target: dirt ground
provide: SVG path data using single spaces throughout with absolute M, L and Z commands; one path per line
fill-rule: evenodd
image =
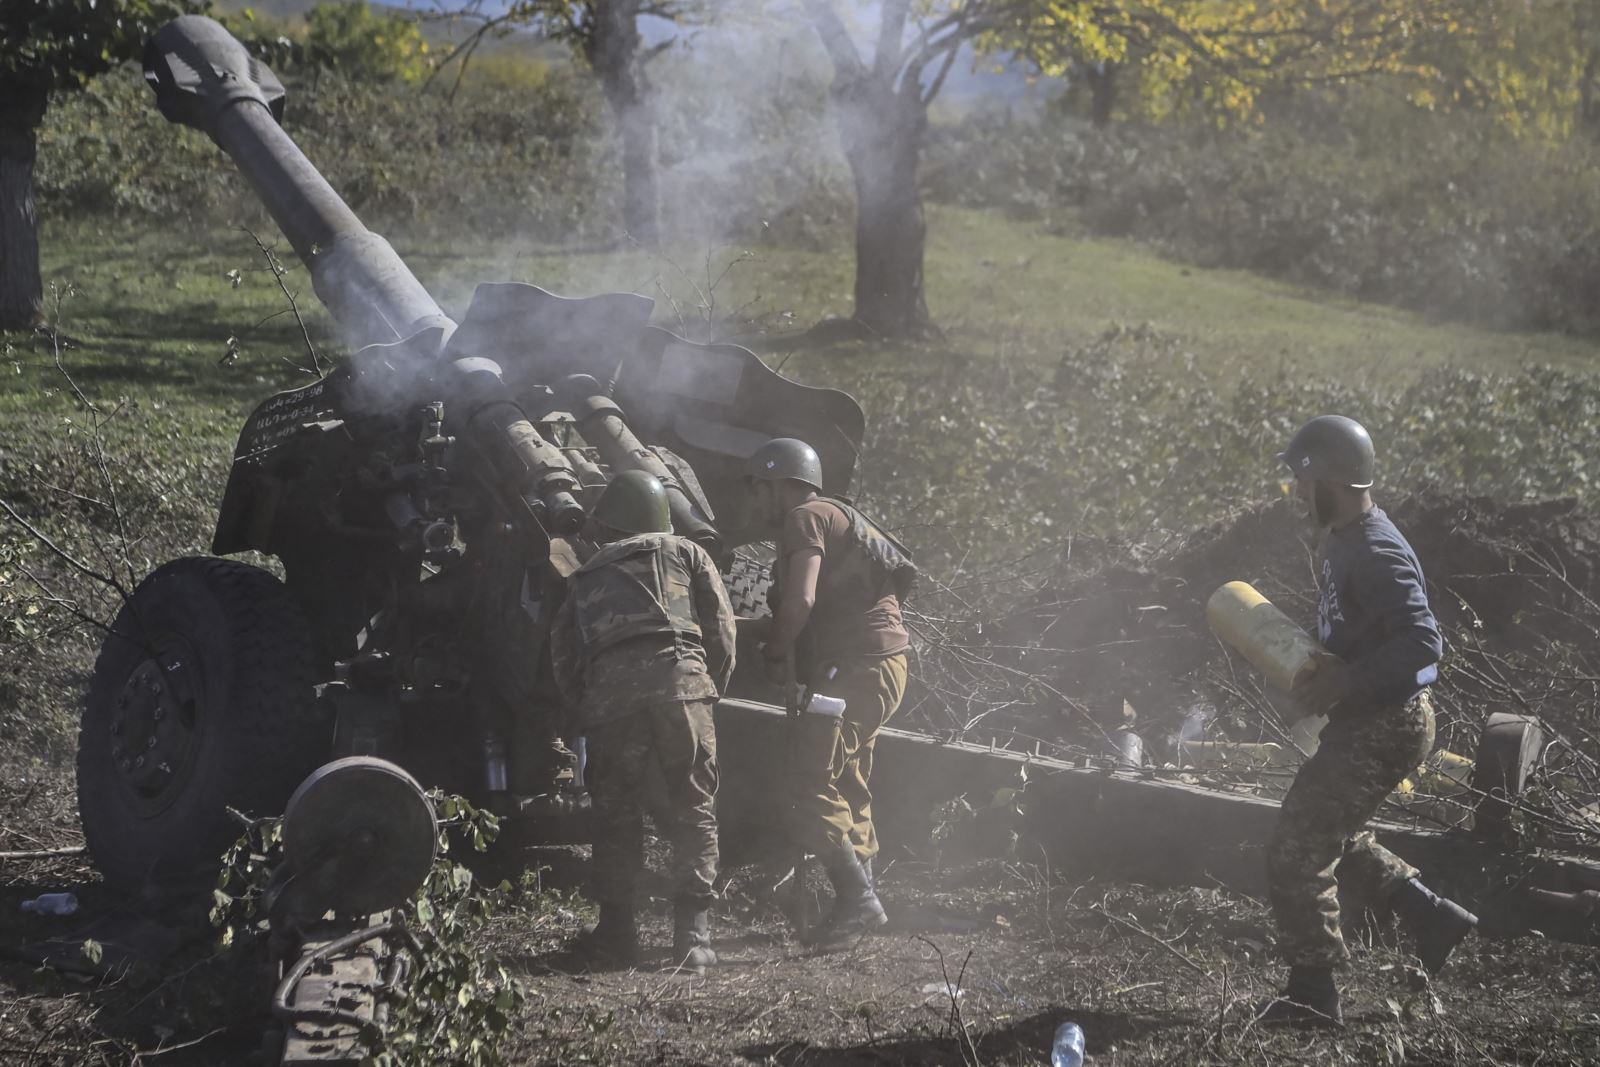
M 1270 960 L 1271 924 L 1261 903 L 1217 889 L 1160 889 L 1106 882 L 1001 859 L 937 866 L 902 856 L 881 871 L 881 890 L 895 918 L 889 930 L 839 954 L 812 955 L 794 942 L 756 867 L 732 869 L 715 929 L 723 964 L 705 979 L 683 978 L 653 968 L 586 974 L 562 948 L 590 913 L 564 890 L 531 895 L 496 916 L 482 940 L 518 973 L 529 995 L 508 1043 L 508 1063 L 679 1064 L 1044 1065 L 1054 1027 L 1070 1018 L 1085 1028 L 1090 1064 L 1580 1064 L 1600 1062 L 1600 952 L 1538 941 L 1470 941 L 1430 992 L 1410 990 L 1404 955 L 1368 931 L 1345 980 L 1348 1026 L 1334 1035 L 1266 1031 L 1251 1024 L 1246 1006 L 1271 992 L 1281 972 Z M 0 863 L 0 1061 L 9 1064 L 258 1064 L 266 995 L 248 953 L 219 954 L 203 943 L 161 968 L 99 982 L 41 970 L 16 958 L 17 946 L 84 921 L 23 916 L 18 904 L 42 891 L 70 888 L 80 895 L 86 917 L 112 907 L 83 858 Z M 77 841 L 69 773 L 13 769 L 0 783 L 0 850 L 69 846 Z M 670 939 L 666 903 L 656 900 L 646 916 L 645 939 L 662 955 Z
M 1266 1031 L 1251 1024 L 1248 1006 L 1274 991 L 1283 973 L 1271 958 L 1272 926 L 1261 902 L 1218 888 L 1146 887 L 1097 878 L 1096 872 L 990 859 L 940 863 L 902 849 L 879 868 L 892 926 L 843 954 L 811 955 L 794 941 L 760 867 L 733 867 L 715 925 L 723 965 L 701 980 L 654 969 L 585 974 L 562 949 L 592 912 L 570 889 L 583 875 L 570 862 L 500 911 L 480 937 L 522 980 L 528 997 L 506 1045 L 509 1064 L 1045 1064 L 1054 1027 L 1070 1019 L 1085 1029 L 1090 1064 L 1580 1064 L 1600 1061 L 1600 952 L 1532 939 L 1469 942 L 1430 990 L 1415 992 L 1393 930 L 1363 928 L 1345 984 L 1348 1026 L 1335 1034 Z M 1302 527 L 1284 507 L 1251 511 L 1152 552 L 1080 544 L 1077 557 L 986 629 L 982 644 L 1012 690 L 979 691 L 980 672 L 943 679 L 993 706 L 1018 698 L 983 727 L 1019 737 L 1069 738 L 1072 717 L 1014 679 L 1043 679 L 1059 698 L 1089 705 L 1125 697 L 1138 706 L 1149 749 L 1197 697 L 1223 708 L 1213 727 L 1248 739 L 1247 693 L 1237 687 L 1203 621 L 1204 595 L 1223 581 L 1246 577 L 1297 617 L 1308 612 L 1311 582 Z M 1458 498 L 1414 498 L 1393 508 L 1427 562 L 1434 601 L 1453 645 L 1441 719 L 1468 730 L 1490 709 L 1526 702 L 1592 753 L 1598 705 L 1591 640 L 1600 628 L 1600 525 L 1565 502 L 1512 506 Z M 162 964 L 99 981 L 35 966 L 18 949 L 48 936 L 77 938 L 95 918 L 136 902 L 113 901 L 84 855 L 0 861 L 0 1064 L 258 1064 L 270 988 L 250 951 L 219 952 L 206 936 Z M 0 853 L 80 846 L 70 765 L 0 754 Z M 22 914 L 21 901 L 62 888 L 77 892 L 84 911 L 71 919 Z M 654 900 L 646 920 L 646 938 L 663 952 L 670 939 L 666 902 Z

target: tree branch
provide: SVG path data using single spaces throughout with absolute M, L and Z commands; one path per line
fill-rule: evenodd
M 669 50 L 678 43 L 676 37 L 666 39 L 641 51 L 636 62 L 638 67 L 642 69 L 660 55 Z
M 998 10 L 974 16 L 966 7 L 958 12 L 946 17 L 922 36 L 915 48 L 910 51 L 898 78 L 899 91 L 911 91 L 910 86 L 916 85 L 916 92 L 923 93 L 923 104 L 931 102 L 943 84 L 961 46 L 981 33 L 999 24 L 1004 15 Z M 942 68 L 927 92 L 921 88 L 921 74 L 928 64 L 943 56 Z
M 959 53 L 959 46 L 949 48 L 935 77 L 922 92 L 922 103 L 925 108 L 936 98 L 947 78 Z M 920 69 L 918 79 L 920 83 Z
M 909 12 L 910 0 L 885 0 L 880 17 L 880 30 L 876 45 L 873 69 L 875 76 L 887 78 L 898 65 L 903 52 L 905 27 Z
M 22 516 L 8 501 L 0 498 L 0 507 L 20 526 L 31 536 L 69 566 L 84 576 L 113 589 L 127 602 L 131 600 L 131 593 L 123 587 L 116 577 L 99 573 L 72 555 Z
M 811 17 L 813 25 L 839 76 L 852 79 L 864 76 L 867 72 L 847 29 L 830 0 L 804 0 L 804 5 Z
M 294 295 L 288 289 L 284 279 L 287 270 L 268 246 L 266 246 L 255 232 L 245 226 L 244 231 L 249 235 L 265 258 L 269 269 L 288 304 L 300 329 L 303 341 L 311 362 L 307 371 L 316 377 L 320 377 L 325 373 Z

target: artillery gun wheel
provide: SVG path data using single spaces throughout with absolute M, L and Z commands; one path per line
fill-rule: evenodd
M 743 617 L 757 617 L 770 614 L 767 599 L 768 591 L 772 583 L 770 564 L 741 551 L 734 555 L 724 575 L 724 581 L 734 613 Z
M 214 873 L 221 853 L 240 831 L 227 808 L 258 816 L 279 813 L 296 785 L 329 754 L 331 727 L 316 701 L 317 659 L 310 629 L 282 582 L 261 568 L 229 560 L 193 556 L 165 564 L 142 581 L 118 615 L 97 659 L 79 734 L 76 778 L 80 812 L 89 851 L 110 885 L 133 895 L 151 888 L 180 890 Z

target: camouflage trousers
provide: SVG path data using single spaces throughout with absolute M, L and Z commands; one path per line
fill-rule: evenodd
M 598 903 L 632 907 L 643 865 L 643 819 L 646 790 L 654 780 L 664 784 L 666 804 L 655 819 L 672 846 L 669 874 L 674 899 L 705 905 L 711 901 L 718 859 L 717 826 L 713 806 L 718 780 L 712 701 L 668 700 L 652 705 L 637 713 L 590 727 L 586 732 L 589 761 L 587 777 L 597 826 L 592 865 L 593 892 Z
M 1431 752 L 1435 728 L 1433 712 L 1426 691 L 1403 706 L 1345 712 L 1332 719 L 1322 733 L 1319 748 L 1301 767 L 1285 799 L 1267 854 L 1268 895 L 1278 932 L 1280 952 L 1290 965 L 1327 967 L 1341 965 L 1349 955 L 1340 929 L 1339 883 L 1371 900 L 1383 900 L 1418 871 L 1378 844 L 1364 827 L 1386 798 Z
M 863 860 L 876 856 L 879 846 L 872 818 L 870 784 L 877 733 L 898 708 L 907 684 L 907 657 L 904 653 L 885 658 L 846 661 L 822 672 L 824 676 L 813 684 L 815 692 L 844 699 L 846 707 L 841 718 L 803 713 L 795 725 L 796 736 L 789 767 L 794 842 L 809 852 L 824 856 L 848 839 Z

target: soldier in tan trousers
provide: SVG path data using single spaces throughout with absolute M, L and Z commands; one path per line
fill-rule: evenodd
M 817 453 L 802 441 L 782 438 L 768 442 L 752 457 L 748 471 L 757 511 L 777 534 L 778 559 L 774 566 L 773 617 L 745 623 L 762 643 L 769 674 L 781 675 L 789 662 L 803 691 L 844 699 L 842 716 L 802 712 L 789 774 L 792 839 L 797 846 L 821 858 L 836 894 L 833 908 L 826 921 L 807 938 L 818 945 L 845 943 L 883 925 L 888 919 L 873 885 L 872 862 L 880 847 L 872 818 L 870 782 L 877 734 L 898 708 L 905 691 L 910 640 L 901 617 L 900 600 L 916 570 L 904 550 L 849 502 L 822 495 L 822 468 Z

